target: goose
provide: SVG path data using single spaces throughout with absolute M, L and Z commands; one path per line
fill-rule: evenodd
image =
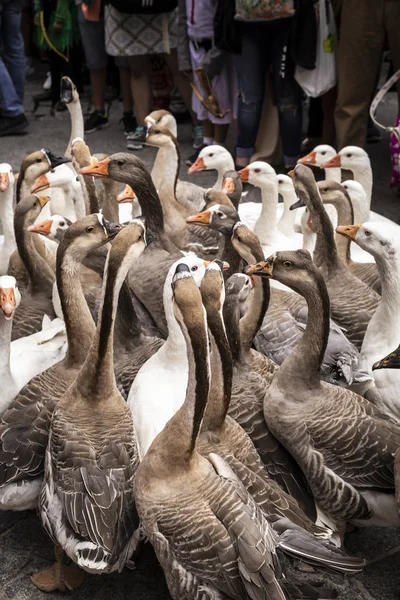
M 279 252 L 262 262 L 247 268 L 247 274 L 254 276 L 277 277 L 303 295 L 307 302 L 309 310 L 307 325 L 302 339 L 295 349 L 276 372 L 265 397 L 264 413 L 271 430 L 297 461 L 304 473 L 317 503 L 336 521 L 349 521 L 362 526 L 375 525 L 382 526 L 399 525 L 395 495 L 395 456 L 400 444 L 400 426 L 376 408 L 367 400 L 347 389 L 331 385 L 320 380 L 320 366 L 328 338 L 330 301 L 327 288 L 321 273 L 305 250 Z
M 375 263 L 367 262 L 354 262 L 351 257 L 351 245 L 358 247 L 357 245 L 351 244 L 351 240 L 347 237 L 338 234 L 335 238 L 338 256 L 351 272 L 379 294 L 381 293 L 381 286 L 379 274 Z M 317 182 L 317 186 L 323 202 L 324 206 L 328 204 L 334 206 L 337 212 L 337 225 L 340 226 L 353 223 L 354 219 L 352 205 L 350 198 L 343 186 L 337 183 L 328 181 Z
M 243 190 L 243 186 L 242 181 L 238 173 L 234 170 L 228 170 L 223 174 L 222 187 L 222 192 L 224 192 L 232 203 L 234 207 L 238 210 L 239 204 L 242 197 Z M 240 208 L 244 208 L 243 203 Z
M 372 366 L 373 371 L 380 369 L 398 369 L 400 366 L 400 360 L 399 362 L 400 354 L 400 344 L 396 349 L 383 358 L 374 363 L 373 368 Z
M 44 591 L 72 589 L 80 583 L 76 576 L 70 581 L 62 563 L 62 551 L 81 568 L 92 573 L 109 573 L 115 570 L 121 571 L 135 549 L 139 537 L 135 532 L 138 527 L 134 497 L 134 476 L 139 461 L 131 413 L 116 385 L 113 363 L 113 339 L 119 292 L 131 264 L 144 250 L 146 243 L 145 227 L 140 220 L 134 220 L 115 238 L 107 260 L 102 299 L 96 332 L 85 361 L 74 381 L 59 400 L 52 416 L 47 450 L 43 485 L 39 505 L 39 511 L 44 529 L 57 546 L 56 555 L 57 563 L 51 568 L 32 577 L 34 585 Z
M 310 169 L 302 165 L 297 165 L 294 174 L 295 187 L 300 200 L 298 204 L 304 203 L 308 207 L 317 239 L 313 258 L 315 263 L 323 275 L 327 285 L 331 301 L 331 317 L 339 326 L 343 328 L 349 340 L 360 350 L 367 326 L 379 303 L 379 295 L 349 271 L 340 259 L 335 242 L 332 225 L 326 213 L 313 175 Z
M 335 157 L 337 153 L 333 146 L 322 144 L 317 146 L 308 154 L 297 161 L 298 164 L 310 165 L 320 167 Z M 341 168 L 340 167 L 324 167 L 325 175 L 325 179 L 339 183 L 342 181 Z
M 70 158 L 72 154 L 71 150 L 72 148 L 72 143 L 75 138 L 79 138 L 84 139 L 84 122 L 82 110 L 80 102 L 79 94 L 76 87 L 70 78 L 66 76 L 61 77 L 60 90 L 60 100 L 66 105 L 71 117 L 71 133 L 65 155 Z
M 296 214 L 290 208 L 297 200 L 296 192 L 295 191 L 292 178 L 283 174 L 278 174 L 276 177 L 278 188 L 278 194 L 282 196 L 284 208 L 282 215 L 277 225 L 280 232 L 287 237 L 293 236 L 296 232 L 295 226 Z
M 54 273 L 42 256 L 37 252 L 34 241 L 34 237 L 27 230 L 28 225 L 33 223 L 50 199 L 46 196 L 30 195 L 20 201 L 15 210 L 14 219 L 15 236 L 19 253 L 29 277 L 28 287 L 14 316 L 12 336 L 13 340 L 36 332 L 41 329 L 43 317 L 46 313 L 51 319 L 55 316 L 52 304 L 52 289 L 55 278 Z
M 370 375 L 374 375 L 375 388 L 378 392 L 378 397 L 372 399 L 370 390 L 366 396 L 377 405 L 379 409 L 386 412 L 396 419 L 400 420 L 400 406 L 398 394 L 400 378 L 396 370 L 382 370 L 372 373 L 374 363 L 387 354 L 395 347 L 400 337 L 400 245 L 395 225 L 390 227 L 377 222 L 367 222 L 361 225 L 340 226 L 336 231 L 354 241 L 375 258 L 382 288 L 382 295 L 378 306 L 368 325 L 360 353 L 360 364 Z
M 173 277 L 173 300 L 170 311 L 187 344 L 187 370 L 185 374 L 184 402 L 153 441 L 136 472 L 135 487 L 136 505 L 144 533 L 150 540 L 165 574 L 169 591 L 173 599 L 189 599 L 203 595 L 208 597 L 246 599 L 258 597 L 284 600 L 285 596 L 277 580 L 279 570 L 275 535 L 260 510 L 225 461 L 213 453 L 206 459 L 197 452 L 197 442 L 208 397 L 209 387 L 209 352 L 206 320 L 197 283 L 190 275 L 190 266 L 178 264 Z M 229 566 L 226 560 L 229 555 Z
M 224 174 L 228 171 L 235 170 L 234 160 L 228 150 L 222 146 L 218 145 L 210 145 L 202 149 L 199 154 L 198 157 L 188 170 L 188 174 L 192 174 L 198 172 L 206 170 L 217 170 L 217 180 L 213 186 L 213 189 L 220 191 L 223 185 L 223 180 Z
M 42 175 L 36 179 L 31 188 L 31 193 L 38 193 L 49 188 L 57 188 L 63 191 L 63 198 L 52 199 L 51 204 L 51 212 L 57 214 L 61 214 L 73 222 L 85 216 L 86 214 L 86 207 L 81 185 L 75 173 L 65 164 L 63 164 Z
M 78 275 L 81 262 L 89 252 L 103 245 L 120 230 L 120 226 L 108 223 L 100 213 L 86 217 L 72 224 L 67 231 L 57 251 L 57 284 L 59 290 L 68 341 L 68 350 L 64 359 L 31 380 L 19 393 L 3 415 L 0 424 L 0 510 L 23 510 L 36 508 L 44 464 L 44 457 L 48 439 L 48 431 L 52 413 L 57 402 L 76 377 L 87 356 L 95 330 L 95 326 L 83 294 Z
M 80 182 L 85 203 L 86 209 L 86 214 L 91 214 L 99 212 L 99 199 L 94 179 L 86 178 L 79 174 L 80 169 L 84 167 L 98 162 L 97 158 L 92 156 L 89 148 L 81 137 L 75 137 L 71 143 L 72 164 L 74 170 L 77 175 L 77 181 Z
M 134 155 L 127 153 L 116 153 L 94 165 L 81 169 L 82 174 L 101 178 L 110 177 L 116 181 L 130 185 L 140 199 L 142 212 L 148 230 L 157 236 L 157 240 L 153 241 L 147 250 L 133 266 L 127 276 L 127 283 L 129 287 L 156 325 L 160 336 L 165 338 L 168 334 L 163 304 L 163 287 L 166 275 L 171 265 L 183 254 L 169 239 L 165 231 L 163 212 L 159 197 L 149 174 L 142 161 Z M 148 277 L 143 277 L 143 273 L 147 273 Z
M 0 418 L 19 391 L 18 385 L 13 376 L 11 371 L 10 358 L 10 345 L 11 339 L 12 321 L 15 311 L 21 300 L 21 296 L 14 277 L 4 275 L 0 277 L 0 372 L 2 384 L 2 391 L 0 399 Z
M 34 224 L 27 227 L 27 231 L 39 234 L 46 237 L 59 244 L 64 236 L 65 232 L 73 222 L 63 216 L 59 215 L 52 215 L 50 218 L 40 222 L 36 221 Z
M 315 248 L 316 240 L 316 236 L 315 232 L 313 228 L 312 221 L 310 214 L 306 206 L 301 216 L 301 228 L 303 239 L 302 249 L 306 250 L 313 254 Z M 336 209 L 330 204 L 325 204 L 324 207 L 327 214 L 331 222 L 334 229 L 336 229 L 338 217 Z M 295 204 L 297 206 L 297 200 Z
M 3 162 L 0 166 L 0 217 L 4 234 L 0 238 L 0 276 L 7 273 L 10 257 L 16 249 L 16 245 L 13 222 L 14 209 L 13 208 L 13 192 L 15 179 L 11 165 Z

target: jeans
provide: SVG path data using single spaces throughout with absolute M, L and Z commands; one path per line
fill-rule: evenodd
M 3 116 L 17 116 L 24 113 L 23 101 L 24 97 L 25 65 L 25 58 L 23 38 L 21 32 L 21 18 L 20 3 L 13 0 L 4 3 L 0 0 L 0 40 L 1 44 L 0 67 L 0 111 Z
M 285 164 L 293 165 L 299 157 L 302 138 L 302 120 L 301 89 L 294 78 L 294 70 L 295 66 L 288 50 L 287 43 L 291 19 L 283 19 L 265 23 L 241 23 L 242 51 L 240 55 L 235 55 L 235 61 L 238 78 L 239 92 L 238 123 L 238 132 L 236 152 L 237 156 L 250 157 L 255 151 L 255 144 L 259 126 L 265 91 L 267 67 L 271 64 L 273 72 L 273 90 L 274 100 L 278 110 L 280 130 Z

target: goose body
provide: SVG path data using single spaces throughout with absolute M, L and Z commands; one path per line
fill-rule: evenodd
M 14 175 L 11 167 L 7 162 L 0 164 L 0 218 L 4 234 L 0 236 L 0 276 L 6 274 L 8 270 L 9 262 L 11 255 L 16 249 L 16 245 L 13 222 L 13 217 L 14 213 L 13 206 Z

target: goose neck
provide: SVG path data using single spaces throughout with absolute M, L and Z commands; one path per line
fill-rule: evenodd
M 229 344 L 233 361 L 240 361 L 243 355 L 243 352 L 240 333 L 240 308 L 238 300 L 234 295 L 227 295 L 223 309 L 223 313 L 226 330 Z
M 373 181 L 372 176 L 372 171 L 370 165 L 361 166 L 353 168 L 353 172 L 354 180 L 360 183 L 364 189 L 366 196 L 365 206 L 359 207 L 362 208 L 363 214 L 359 215 L 361 216 L 360 222 L 368 221 L 372 194 Z
M 324 169 L 325 175 L 325 180 L 333 181 L 337 183 L 341 183 L 342 179 L 341 172 L 341 168 L 339 167 L 330 167 L 332 168 L 328 168 Z
M 400 261 L 397 253 L 390 261 L 380 256 L 375 256 L 376 262 L 380 277 L 382 289 L 381 298 L 378 309 L 380 314 L 384 315 L 385 320 L 394 316 L 397 318 L 400 316 Z
M 254 231 L 260 239 L 260 242 L 265 245 L 273 245 L 277 232 L 277 219 L 278 197 L 278 186 L 276 181 L 269 181 L 264 183 L 262 187 L 260 187 L 261 191 L 262 207 L 260 215 L 254 227 Z
M 13 193 L 13 186 L 10 185 L 6 191 L 1 194 L 1 199 L 0 204 L 1 212 L 0 217 L 2 221 L 4 237 L 4 243 L 6 247 L 13 250 L 16 246 L 14 227 Z
M 259 277 L 255 277 L 255 280 L 253 292 L 250 303 L 245 314 L 240 321 L 240 334 L 242 350 L 249 353 L 254 339 L 262 324 L 265 314 L 268 309 L 270 298 L 270 283 L 268 279 Z
M 142 214 L 145 219 L 147 228 L 152 232 L 158 234 L 164 233 L 164 219 L 162 206 L 156 189 L 151 179 L 150 175 L 146 172 L 139 177 L 131 176 L 126 177 L 123 181 L 132 187 L 140 200 Z
M 316 235 L 316 240 L 314 252 L 314 261 L 317 266 L 326 267 L 328 270 L 340 268 L 341 262 L 339 258 L 334 235 L 333 227 L 316 188 L 309 191 L 310 199 L 308 206 Z
M 82 110 L 81 105 L 79 98 L 78 98 L 67 104 L 67 107 L 69 111 L 71 120 L 71 132 L 70 137 L 66 151 L 64 156 L 71 157 L 71 152 L 72 142 L 75 138 L 79 138 L 84 139 L 84 122 Z
M 10 364 L 10 349 L 12 329 L 12 319 L 7 321 L 1 313 L 0 315 L 0 374 L 1 380 L 4 386 L 7 379 L 11 377 Z
M 337 214 L 337 222 L 338 226 L 349 224 L 353 224 L 354 220 L 354 216 L 353 209 L 350 198 L 343 195 L 339 198 L 332 200 L 331 204 L 336 208 Z M 351 239 L 336 233 L 335 240 L 338 255 L 342 261 L 346 264 L 350 263 L 351 259 L 350 247 L 351 243 Z
M 284 201 L 284 208 L 282 216 L 278 224 L 278 228 L 284 235 L 289 236 L 294 235 L 294 227 L 296 216 L 296 212 L 289 209 L 296 202 L 297 198 L 296 193 L 293 191 L 285 193 L 283 197 Z

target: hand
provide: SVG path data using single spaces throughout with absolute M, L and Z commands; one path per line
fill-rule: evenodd
M 63 27 L 63 24 L 59 22 L 55 21 L 54 21 L 53 25 L 53 29 L 55 32 L 59 32 L 62 31 Z

